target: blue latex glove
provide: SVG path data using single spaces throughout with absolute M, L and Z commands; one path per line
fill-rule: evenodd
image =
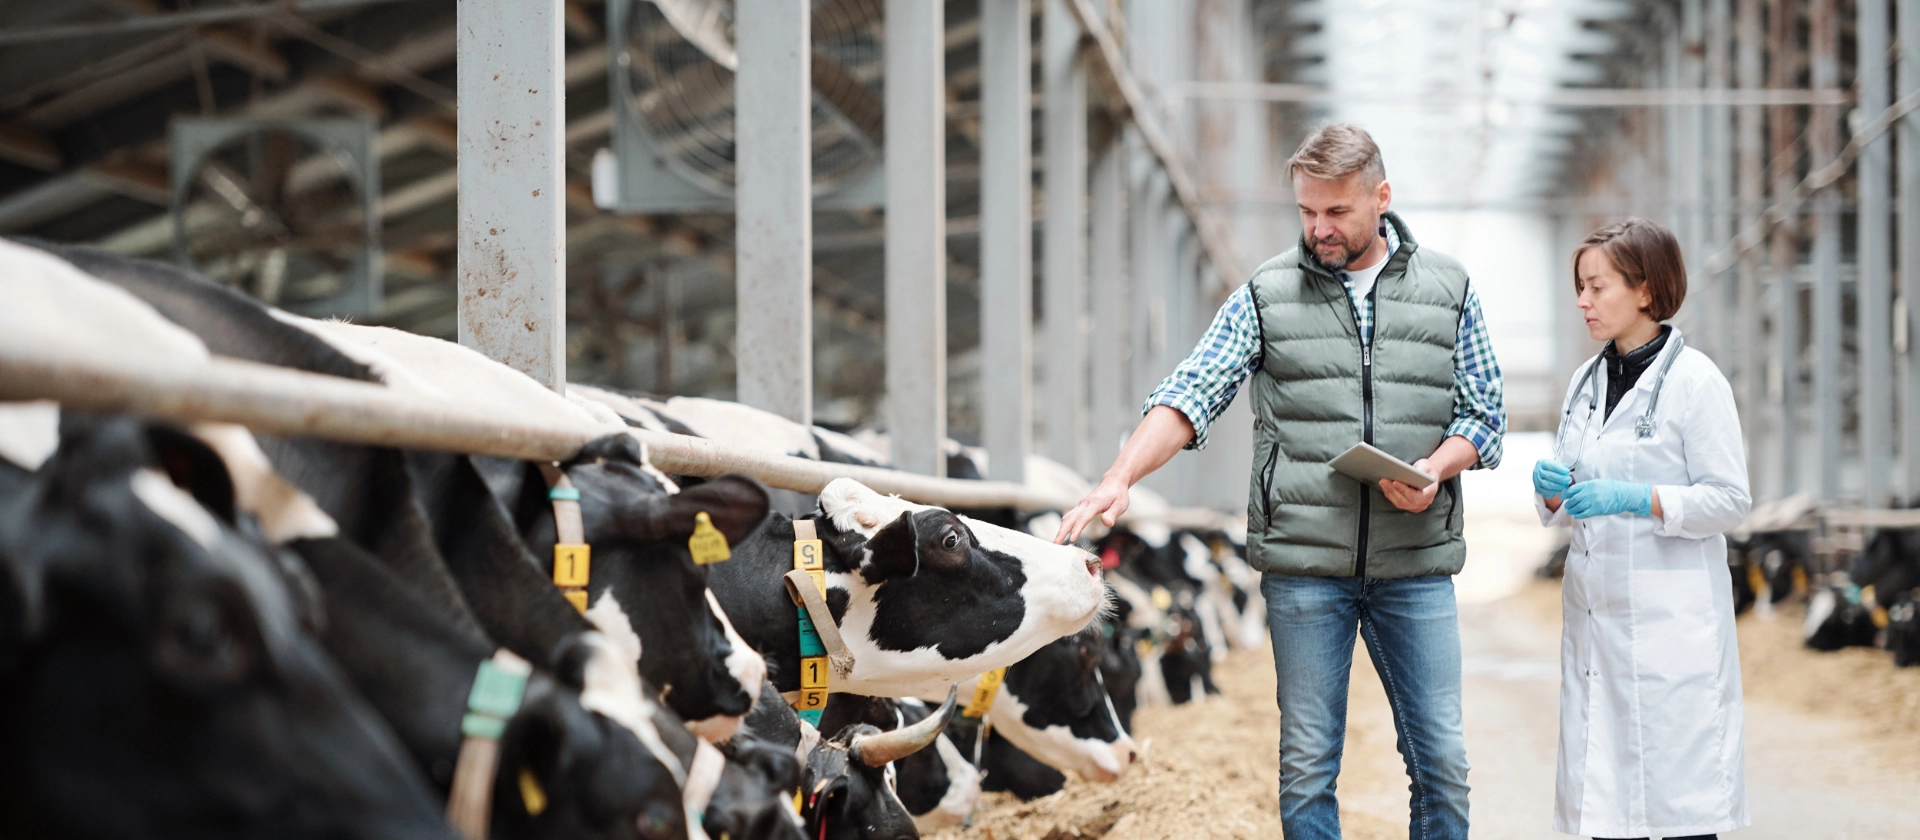
M 1606 479 L 1593 479 L 1573 485 L 1562 494 L 1563 504 L 1569 515 L 1576 519 L 1628 513 L 1644 516 L 1651 516 L 1652 485 Z
M 1532 476 L 1534 488 L 1542 499 L 1551 499 L 1562 494 L 1571 484 L 1571 472 L 1569 468 L 1552 459 L 1542 459 L 1537 461 Z

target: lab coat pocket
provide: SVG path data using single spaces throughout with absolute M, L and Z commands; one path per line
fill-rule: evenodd
M 1642 746 L 1648 760 L 1669 767 L 1703 761 L 1718 755 L 1710 738 L 1718 729 L 1700 724 L 1718 711 L 1721 645 L 1714 618 L 1710 575 L 1702 568 L 1685 569 L 1637 569 L 1630 572 L 1630 634 L 1633 657 L 1633 675 L 1645 736 Z M 1701 778 L 1681 772 L 1680 778 Z

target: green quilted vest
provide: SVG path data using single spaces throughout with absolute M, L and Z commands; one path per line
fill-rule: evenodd
M 1409 514 L 1393 506 L 1378 487 L 1336 473 L 1327 463 L 1362 439 L 1410 464 L 1433 453 L 1454 417 L 1453 356 L 1468 280 L 1464 267 L 1449 257 L 1420 249 L 1399 216 L 1386 214 L 1401 242 L 1373 287 L 1373 346 L 1362 348 L 1353 306 L 1342 281 L 1299 245 L 1259 267 L 1250 283 L 1261 334 L 1263 360 L 1250 385 L 1255 422 L 1255 448 L 1249 514 L 1249 560 L 1256 569 L 1283 574 L 1395 578 L 1458 573 L 1465 559 L 1459 478 L 1447 480 L 1426 512 Z

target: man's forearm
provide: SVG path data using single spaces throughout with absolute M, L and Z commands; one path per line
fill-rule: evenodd
M 1194 428 L 1184 413 L 1169 406 L 1161 405 L 1152 408 L 1132 434 L 1103 478 L 1122 480 L 1129 487 L 1165 464 L 1194 437 Z
M 1455 435 L 1446 438 L 1436 450 L 1426 459 L 1429 467 L 1438 471 L 1437 478 L 1443 482 L 1476 465 L 1480 459 L 1479 451 L 1470 440 L 1462 436 Z

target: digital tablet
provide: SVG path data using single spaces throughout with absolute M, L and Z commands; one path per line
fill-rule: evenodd
M 1330 464 L 1336 471 L 1368 484 L 1374 484 L 1383 479 L 1391 479 L 1405 483 L 1416 489 L 1423 489 L 1435 482 L 1435 478 L 1375 447 L 1364 442 L 1356 444 L 1332 460 Z

